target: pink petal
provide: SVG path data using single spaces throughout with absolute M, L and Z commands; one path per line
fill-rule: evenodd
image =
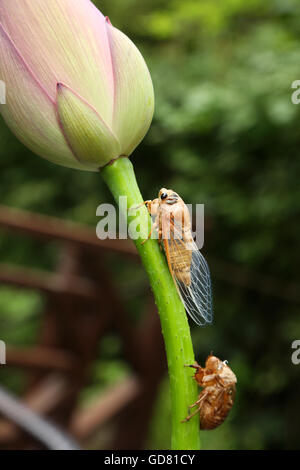
M 110 124 L 112 119 L 114 86 L 110 52 L 105 23 L 105 18 L 90 0 L 0 0 L 0 22 L 11 37 L 25 61 L 52 98 L 55 99 L 57 82 L 62 82 L 74 89 L 85 99 L 94 105 L 105 121 Z
M 115 90 L 114 102 L 113 129 L 114 133 L 118 136 L 121 146 L 122 155 L 130 155 L 143 138 L 148 130 L 152 120 L 154 109 L 154 91 L 149 71 L 145 62 L 139 51 L 129 38 L 120 31 L 112 26 L 110 23 L 106 22 L 111 51 L 114 72 Z
M 67 145 L 59 127 L 56 116 L 54 104 L 44 89 L 31 72 L 9 37 L 0 25 L 0 62 L 1 78 L 6 84 L 6 104 L 0 106 L 1 113 L 9 126 L 19 139 L 32 150 L 36 153 L 56 163 L 76 168 L 83 168 L 76 160 Z

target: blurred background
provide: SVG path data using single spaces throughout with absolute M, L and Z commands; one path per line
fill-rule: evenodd
M 300 4 L 295 0 L 221 0 L 99 0 L 94 2 L 114 25 L 126 33 L 142 51 L 152 74 L 156 96 L 155 118 L 147 137 L 131 157 L 144 199 L 152 199 L 161 187 L 172 188 L 181 195 L 186 203 L 205 203 L 205 241 L 203 252 L 210 265 L 213 284 L 215 319 L 214 326 L 202 329 L 191 324 L 195 354 L 199 363 L 203 363 L 210 351 L 228 362 L 238 378 L 236 402 L 226 422 L 216 430 L 201 433 L 203 449 L 299 449 L 300 413 L 299 390 L 300 366 L 291 364 L 292 342 L 300 338 L 299 237 L 300 187 L 299 183 L 300 107 L 291 103 L 292 82 L 300 78 Z M 7 206 L 86 225 L 95 233 L 97 205 L 112 199 L 100 176 L 56 166 L 33 155 L 17 141 L 1 120 L 0 131 L 0 204 Z M 0 338 L 12 348 L 12 365 L 0 366 L 0 382 L 11 391 L 22 396 L 40 380 L 45 371 L 16 359 L 16 351 L 38 347 L 50 327 L 45 321 L 45 313 L 50 311 L 47 289 L 19 288 L 7 274 L 0 277 Z M 84 380 L 80 379 L 70 412 L 85 410 L 109 390 L 120 391 L 127 383 L 126 396 L 134 368 L 134 357 L 131 364 L 117 328 L 108 328 L 87 356 Z M 146 277 L 140 264 L 131 257 L 101 250 L 105 272 L 136 335 L 142 335 L 147 308 L 156 316 Z M 3 222 L 0 233 L 0 264 L 53 272 L 73 260 L 72 248 L 61 261 L 61 245 L 54 240 L 37 241 L 30 233 L 21 235 L 10 229 Z M 164 370 L 164 357 L 162 351 L 156 360 L 162 365 L 145 420 L 144 441 L 140 446 L 150 449 L 168 449 L 170 445 L 170 401 L 168 383 Z M 107 448 L 109 436 L 114 434 L 114 420 L 102 418 L 102 425 L 83 444 L 89 448 Z M 78 302 L 60 304 L 61 316 L 56 321 L 56 327 L 65 313 L 76 328 L 77 314 L 72 315 L 72 304 L 78 309 Z M 127 417 L 127 433 L 134 424 L 135 407 Z M 58 407 L 52 417 L 65 425 Z M 41 230 L 47 229 L 47 219 L 41 219 Z M 64 349 L 73 350 L 75 345 L 64 343 Z

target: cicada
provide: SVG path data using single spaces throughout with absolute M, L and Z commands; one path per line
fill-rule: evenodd
M 211 281 L 209 268 L 206 261 L 196 245 L 192 235 L 190 214 L 188 209 L 184 202 L 176 192 L 163 188 L 159 191 L 158 198 L 152 200 L 144 201 L 154 221 L 148 240 L 150 238 L 153 230 L 156 229 L 158 233 L 158 239 L 165 252 L 170 272 L 173 278 L 180 296 L 187 312 L 196 323 L 201 326 L 211 323 L 213 318 Z
M 206 361 L 204 369 L 198 363 L 188 366 L 196 369 L 194 377 L 199 386 L 203 388 L 197 401 L 188 408 L 192 408 L 197 406 L 197 410 L 188 416 L 184 421 L 188 421 L 199 412 L 200 418 L 200 427 L 204 430 L 210 430 L 215 428 L 222 424 L 226 418 L 234 403 L 237 379 L 235 375 L 228 365 L 226 361 L 222 361 L 215 356 L 209 355 Z

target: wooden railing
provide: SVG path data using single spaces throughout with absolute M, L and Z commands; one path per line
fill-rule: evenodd
M 27 237 L 40 239 L 45 243 L 55 240 L 60 248 L 60 260 L 54 272 L 39 271 L 31 268 L 0 264 L 0 283 L 26 289 L 34 289 L 43 293 L 46 299 L 41 328 L 37 344 L 29 348 L 17 348 L 7 344 L 7 364 L 0 367 L 19 368 L 27 372 L 27 387 L 22 401 L 34 411 L 56 422 L 84 445 L 98 432 L 109 424 L 112 431 L 110 441 L 103 444 L 110 449 L 134 449 L 143 448 L 158 386 L 165 370 L 165 357 L 158 316 L 150 291 L 145 292 L 146 303 L 137 325 L 133 324 L 124 306 L 124 302 L 106 267 L 107 254 L 114 253 L 126 258 L 131 264 L 140 262 L 132 242 L 121 240 L 97 240 L 94 230 L 78 224 L 64 222 L 59 219 L 33 214 L 0 206 L 0 226 L 4 231 L 14 232 Z M 101 340 L 112 330 L 120 337 L 124 356 L 132 373 L 128 378 L 104 391 L 99 391 L 99 397 L 89 406 L 82 408 L 77 404 L 80 391 L 87 385 L 90 367 L 96 358 Z M 0 423 L 0 448 L 26 448 L 37 445 L 13 423 L 1 418 Z

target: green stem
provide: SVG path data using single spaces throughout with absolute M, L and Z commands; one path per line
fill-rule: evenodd
M 188 412 L 188 406 L 197 400 L 197 386 L 191 377 L 193 371 L 183 365 L 195 363 L 189 326 L 184 308 L 178 294 L 173 280 L 170 274 L 165 258 L 158 245 L 157 240 L 150 239 L 144 245 L 140 244 L 144 237 L 134 241 L 150 280 L 159 312 L 166 349 L 170 381 L 172 416 L 172 449 L 180 450 L 196 450 L 200 448 L 199 425 L 199 419 L 195 418 L 185 424 L 181 422 L 186 416 Z M 132 164 L 128 158 L 119 158 L 102 170 L 101 174 L 118 204 L 120 196 L 127 196 L 127 207 L 135 206 L 144 203 L 135 177 Z M 147 209 L 144 205 L 136 217 L 128 217 L 129 222 L 138 217 L 141 233 L 146 234 L 151 222 Z M 127 212 L 122 215 L 127 217 Z

